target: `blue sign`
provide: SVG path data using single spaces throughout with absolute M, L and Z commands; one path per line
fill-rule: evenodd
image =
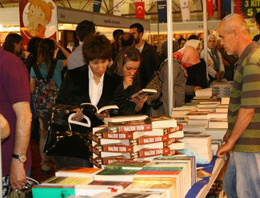
M 98 12 L 99 14 L 100 11 L 102 0 L 94 0 L 93 3 L 93 12 Z
M 165 0 L 159 0 L 157 1 L 158 17 L 158 22 L 161 23 L 167 23 L 167 1 Z

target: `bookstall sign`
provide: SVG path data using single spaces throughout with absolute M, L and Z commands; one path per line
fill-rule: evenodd
M 255 14 L 258 12 L 260 12 L 260 1 L 258 0 L 235 0 L 235 13 L 241 14 L 246 18 L 254 18 Z
M 48 38 L 52 38 L 56 39 L 57 35 L 58 28 L 57 21 L 57 7 L 54 0 L 21 0 L 19 4 L 20 25 L 21 35 L 23 37 L 23 41 L 24 45 L 28 45 L 27 44 L 32 37 Z

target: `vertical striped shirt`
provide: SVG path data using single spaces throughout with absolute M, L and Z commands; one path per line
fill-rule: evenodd
M 230 135 L 233 128 L 240 108 L 254 108 L 255 112 L 252 119 L 250 123 L 246 129 L 235 144 L 234 151 L 243 152 L 260 152 L 260 49 L 258 45 L 254 42 L 253 42 L 247 46 L 241 55 L 239 59 L 236 64 L 236 69 L 233 82 L 233 88 L 231 94 L 228 115 L 228 134 Z

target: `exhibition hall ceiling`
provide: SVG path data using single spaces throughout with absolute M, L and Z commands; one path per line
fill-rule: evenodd
M 93 12 L 93 0 L 56 0 L 57 6 L 88 11 Z M 158 18 L 157 5 L 157 0 L 145 0 L 145 19 L 151 20 L 153 22 L 157 22 Z M 202 20 L 202 0 L 189 0 L 189 6 L 191 10 L 191 21 L 195 21 Z M 121 4 L 122 8 L 122 13 L 121 11 L 122 16 L 131 17 L 135 17 L 135 3 L 138 0 L 117 0 L 118 4 Z M 107 14 L 113 14 L 114 6 L 114 0 L 102 0 L 101 6 L 100 13 Z M 181 21 L 182 19 L 179 0 L 172 0 L 173 20 L 176 21 Z M 0 0 L 0 8 L 15 7 L 19 6 L 19 0 Z M 217 0 L 214 0 L 214 10 L 217 11 Z M 216 18 L 216 11 L 215 14 L 214 18 Z

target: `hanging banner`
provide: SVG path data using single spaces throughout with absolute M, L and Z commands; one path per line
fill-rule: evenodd
M 135 8 L 136 14 L 136 18 L 139 18 L 144 19 L 145 12 L 144 7 L 144 2 L 135 2 Z
M 214 11 L 213 10 L 213 0 L 207 0 L 207 8 L 208 18 L 210 19 L 213 15 Z
M 114 4 L 113 9 L 113 15 L 120 16 L 121 16 L 122 10 L 122 5 L 123 3 L 122 2 L 124 1 L 120 0 L 114 0 L 114 2 L 113 6 Z
M 48 38 L 52 38 L 57 39 L 58 26 L 57 23 L 57 7 L 54 1 L 50 0 L 21 0 L 19 3 L 20 26 L 21 35 L 23 38 L 23 44 L 26 45 L 32 37 Z
M 189 0 L 180 0 L 180 7 L 182 15 L 182 19 L 183 21 L 187 21 L 190 20 L 190 15 L 189 4 Z
M 189 1 L 188 4 L 190 12 L 192 12 L 194 10 L 193 1 L 194 0 L 187 0 Z
M 221 3 L 221 18 L 223 18 L 227 15 L 231 13 L 231 0 L 222 0 Z
M 260 12 L 260 1 L 254 0 L 235 0 L 235 5 L 234 12 L 238 14 L 242 15 L 246 18 L 254 18 L 255 14 L 259 12 Z
M 167 1 L 165 0 L 159 0 L 157 1 L 158 17 L 158 22 L 161 23 L 167 23 Z
M 95 12 L 99 13 L 100 11 L 102 0 L 94 0 L 93 3 L 93 12 Z

